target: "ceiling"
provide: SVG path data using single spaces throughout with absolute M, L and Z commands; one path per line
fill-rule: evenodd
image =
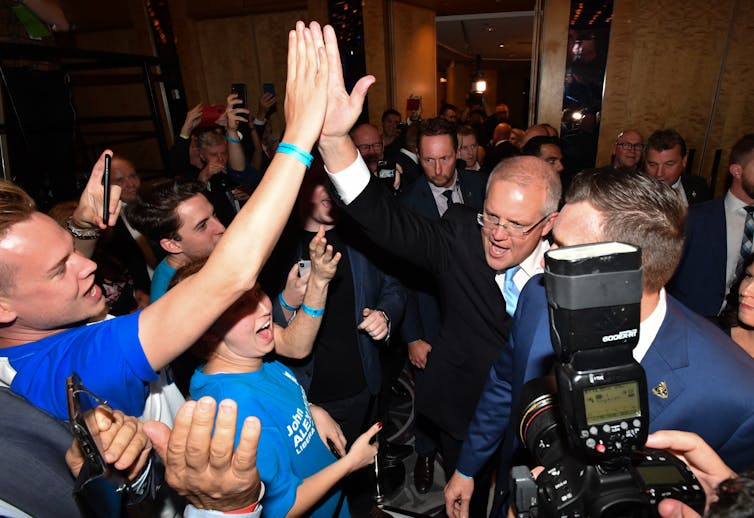
M 484 62 L 503 61 L 522 61 L 531 59 L 534 11 L 500 12 L 495 13 L 440 16 L 436 17 L 437 39 L 442 54 L 457 60 L 474 60 L 478 54 Z

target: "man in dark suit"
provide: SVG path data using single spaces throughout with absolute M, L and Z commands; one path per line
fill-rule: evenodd
M 480 175 L 456 168 L 457 133 L 453 124 L 441 118 L 433 118 L 425 121 L 418 126 L 418 158 L 424 174 L 399 197 L 402 204 L 429 220 L 438 221 L 452 204 L 462 204 L 480 211 L 483 204 L 485 187 Z M 440 312 L 434 281 L 428 273 L 420 269 L 409 269 L 402 277 L 404 284 L 410 288 L 406 314 L 401 331 L 407 346 L 409 359 L 416 370 L 415 377 L 421 377 L 430 351 L 440 328 Z M 415 431 L 415 447 L 417 459 L 414 471 L 414 483 L 418 492 L 424 494 L 430 489 L 433 480 L 436 443 L 432 440 L 431 424 L 417 416 Z
M 642 247 L 643 284 L 640 338 L 633 355 L 645 368 L 650 404 L 650 430 L 679 429 L 698 433 L 735 469 L 754 463 L 754 402 L 749 396 L 754 388 L 754 361 L 718 329 L 666 294 L 663 287 L 679 259 L 683 243 L 684 207 L 672 189 L 646 176 L 631 172 L 617 173 L 589 171 L 575 177 L 565 205 L 553 229 L 556 245 L 567 246 L 605 241 L 621 241 Z M 511 332 L 511 348 L 504 351 L 493 367 L 466 437 L 456 473 L 446 488 L 446 509 L 450 516 L 461 516 L 471 493 L 473 481 L 462 475 L 473 475 L 503 443 L 500 468 L 498 472 L 495 510 L 501 517 L 507 497 L 508 474 L 513 463 L 526 462 L 526 454 L 519 448 L 516 438 L 517 417 L 511 411 L 519 407 L 522 385 L 527 381 L 549 373 L 554 354 L 550 338 L 547 299 L 539 277 L 529 282 L 521 295 Z
M 689 205 L 709 200 L 712 195 L 705 179 L 688 173 L 684 173 L 687 163 L 687 150 L 685 142 L 679 133 L 672 129 L 656 130 L 648 139 L 645 154 L 645 168 L 647 173 L 657 178 L 677 190 Z
M 741 251 L 748 206 L 754 206 L 754 133 L 743 136 L 732 148 L 729 163 L 729 171 L 732 177 L 731 185 L 726 195 L 689 208 L 685 245 L 680 263 L 668 286 L 668 291 L 691 309 L 704 316 L 714 317 L 721 311 L 727 292 L 735 279 L 737 268 L 741 261 Z
M 483 213 L 479 214 L 467 207 L 454 204 L 438 223 L 426 220 L 400 205 L 373 180 L 347 132 L 358 116 L 368 87 L 374 78 L 368 76 L 359 80 L 350 96 L 345 92 L 339 58 L 330 52 L 331 63 L 327 114 L 319 142 L 319 148 L 329 172 L 348 213 L 364 228 L 372 240 L 380 246 L 428 270 L 434 275 L 442 307 L 442 325 L 416 393 L 416 409 L 439 426 L 445 473 L 451 473 L 476 402 L 491 364 L 507 345 L 507 335 L 510 318 L 506 315 L 506 302 L 514 304 L 518 294 L 505 278 L 519 272 L 515 267 L 527 262 L 534 255 L 543 253 L 543 239 L 552 226 L 560 191 L 559 180 L 544 162 L 534 157 L 518 157 L 510 160 L 493 173 L 488 185 Z M 486 506 L 485 493 L 480 502 L 481 513 Z M 511 288 L 506 298 L 500 285 Z
M 406 296 L 404 288 L 396 278 L 385 273 L 380 255 L 348 216 L 341 214 L 326 186 L 326 177 L 321 160 L 316 159 L 302 184 L 297 203 L 301 226 L 287 236 L 278 253 L 285 258 L 281 264 L 288 265 L 296 260 L 309 260 L 308 245 L 321 226 L 325 227 L 327 241 L 341 256 L 336 272 L 328 288 L 326 310 L 310 356 L 300 361 L 281 359 L 294 373 L 307 394 L 308 401 L 324 408 L 341 428 L 349 446 L 377 420 L 377 399 L 382 383 L 381 351 L 390 345 L 390 340 L 402 320 Z M 352 516 L 387 517 L 373 506 L 370 473 L 362 470 L 348 477 L 345 488 Z M 286 309 L 301 305 L 299 301 L 279 299 L 275 301 Z M 383 441 L 383 455 L 389 455 L 385 450 L 387 444 Z
M 142 308 L 149 304 L 151 279 L 149 269 L 153 270 L 157 263 L 154 253 L 146 237 L 132 227 L 126 216 L 126 211 L 122 210 L 116 224 L 101 235 L 94 251 L 93 258 L 98 265 L 96 276 L 97 283 L 102 286 L 108 303 L 109 313 L 117 316 L 129 313 L 138 308 Z M 126 205 L 131 205 L 137 202 L 141 181 L 131 161 L 123 157 L 117 155 L 112 158 L 111 169 L 111 184 L 121 186 L 121 201 Z
M 499 162 L 505 159 L 519 154 L 519 149 L 515 145 L 511 143 L 510 138 L 512 127 L 506 122 L 500 122 L 494 129 L 493 137 L 486 155 L 484 161 L 482 170 L 487 173 L 491 172 Z

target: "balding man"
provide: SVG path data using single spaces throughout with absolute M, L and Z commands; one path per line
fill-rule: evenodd
M 621 167 L 628 168 L 638 168 L 641 160 L 644 147 L 644 139 L 642 135 L 638 130 L 632 129 L 628 129 L 619 133 L 612 148 L 613 159 L 612 164 L 613 168 L 617 168 Z
M 494 130 L 491 146 L 486 154 L 482 170 L 487 173 L 491 172 L 500 161 L 519 154 L 519 150 L 510 140 L 512 128 L 510 124 L 504 122 L 497 124 Z
M 530 139 L 536 136 L 558 136 L 557 130 L 552 126 L 545 123 L 534 125 L 528 128 L 524 134 L 523 140 L 521 146 L 525 145 Z

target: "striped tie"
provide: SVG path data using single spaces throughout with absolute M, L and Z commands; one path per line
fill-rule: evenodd
M 740 253 L 736 269 L 736 278 L 740 277 L 741 272 L 744 260 L 752 251 L 754 238 L 754 206 L 747 206 L 743 208 L 746 210 L 747 214 L 744 226 L 744 231 L 741 244 Z

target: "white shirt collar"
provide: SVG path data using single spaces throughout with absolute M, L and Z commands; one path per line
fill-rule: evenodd
M 657 335 L 666 315 L 667 309 L 666 292 L 663 287 L 660 291 L 657 305 L 650 315 L 640 323 L 640 330 L 638 343 L 633 350 L 633 357 L 637 362 L 641 362 Z

